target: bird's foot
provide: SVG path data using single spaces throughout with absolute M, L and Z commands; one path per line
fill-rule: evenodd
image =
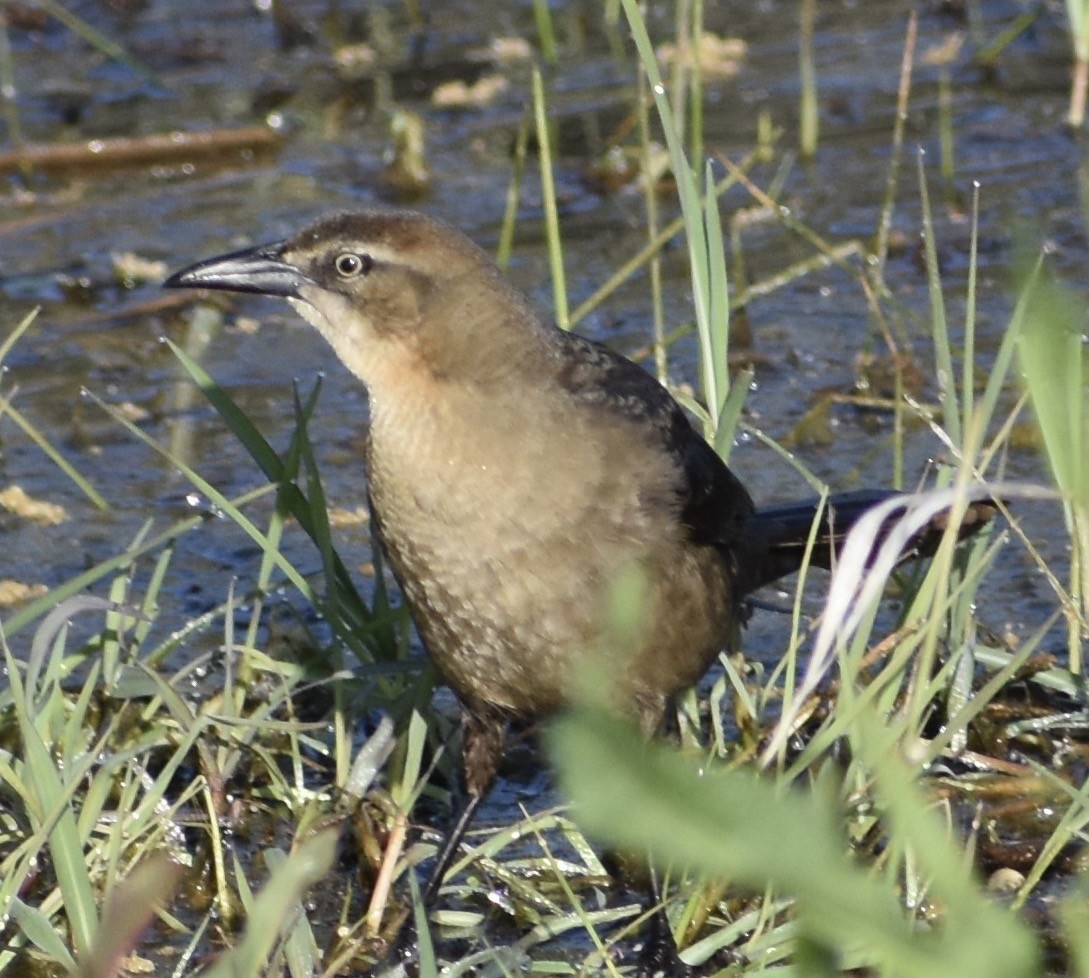
M 698 978 L 703 975 L 710 975 L 727 966 L 748 964 L 745 956 L 729 948 L 720 949 L 709 959 L 700 965 L 690 965 L 682 959 L 671 930 L 663 914 L 654 914 L 648 925 L 645 940 L 639 949 L 633 973 L 634 978 Z
M 640 955 L 634 974 L 636 978 L 695 978 L 698 974 L 697 970 L 683 961 L 675 950 L 659 945 L 648 945 Z
M 698 972 L 680 958 L 676 942 L 664 914 L 660 911 L 652 914 L 648 922 L 645 940 L 639 952 L 635 973 L 636 978 L 695 978 Z

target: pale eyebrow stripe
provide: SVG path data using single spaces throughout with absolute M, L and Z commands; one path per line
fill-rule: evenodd
M 375 262 L 388 265 L 393 264 L 407 264 L 404 259 L 404 255 L 399 253 L 380 244 L 367 245 L 361 242 L 352 244 L 347 247 L 359 253 L 369 255 Z

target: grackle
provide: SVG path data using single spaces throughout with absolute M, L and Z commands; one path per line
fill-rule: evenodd
M 627 568 L 640 567 L 645 585 L 645 622 L 635 648 L 612 671 L 617 701 L 647 736 L 659 730 L 672 697 L 698 680 L 718 653 L 733 642 L 745 595 L 799 568 L 817 508 L 810 503 L 756 509 L 745 487 L 700 435 L 668 391 L 641 368 L 602 345 L 544 322 L 479 247 L 453 228 L 417 213 L 379 212 L 328 216 L 284 241 L 198 262 L 168 278 L 167 287 L 215 289 L 283 297 L 320 332 L 368 390 L 371 420 L 366 449 L 369 497 L 380 538 L 427 651 L 464 706 L 463 779 L 466 801 L 423 893 L 431 902 L 473 813 L 494 780 L 508 721 L 551 714 L 564 703 L 582 658 L 605 654 L 608 588 Z M 831 496 L 811 563 L 828 568 L 845 533 L 863 512 L 892 493 L 868 491 Z M 962 537 L 986 522 L 994 511 L 982 504 L 970 509 Z M 913 543 L 918 553 L 934 549 L 941 527 Z

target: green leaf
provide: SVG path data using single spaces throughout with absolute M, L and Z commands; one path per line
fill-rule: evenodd
M 282 930 L 293 923 L 289 918 L 305 890 L 319 880 L 327 873 L 333 862 L 337 833 L 331 830 L 317 834 L 305 842 L 276 868 L 266 885 L 254 902 L 242 942 L 220 958 L 205 974 L 205 978 L 246 978 L 263 974 L 270 954 L 280 938 Z
M 843 949 L 864 950 L 866 959 L 908 978 L 1027 978 L 1038 973 L 1036 947 L 1012 915 L 989 905 L 981 895 L 971 901 L 972 927 L 950 910 L 946 930 L 929 931 L 902 912 L 896 892 L 883 881 L 856 865 L 847 855 L 832 803 L 744 771 L 708 771 L 705 764 L 688 759 L 661 745 L 641 742 L 628 725 L 599 712 L 581 709 L 559 720 L 550 730 L 550 744 L 563 786 L 576 804 L 578 821 L 590 832 L 613 846 L 649 848 L 654 856 L 704 874 L 722 876 L 757 890 L 769 885 L 795 898 L 800 923 L 810 939 Z M 899 812 L 905 799 L 901 780 L 889 781 Z

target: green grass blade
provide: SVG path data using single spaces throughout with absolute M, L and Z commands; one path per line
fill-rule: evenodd
M 708 316 L 710 367 L 714 377 L 714 387 L 718 397 L 713 411 L 716 419 L 715 440 L 718 441 L 718 429 L 722 423 L 722 414 L 730 389 L 728 366 L 728 350 L 730 311 L 730 299 L 726 271 L 726 262 L 722 228 L 717 196 L 709 190 L 714 187 L 714 174 L 711 162 L 706 161 L 704 185 L 708 191 L 704 196 L 703 220 L 707 249 L 710 301 Z
M 204 974 L 204 978 L 255 978 L 263 974 L 270 953 L 280 939 L 282 929 L 305 890 L 323 877 L 332 865 L 336 844 L 336 832 L 331 830 L 316 835 L 302 844 L 278 867 L 254 902 L 241 943 L 223 955 Z
M 903 978 L 1034 978 L 1039 974 L 1037 950 L 1027 929 L 1008 913 L 991 906 L 971 885 L 970 872 L 887 757 L 880 764 L 895 815 L 913 807 L 915 814 L 903 830 L 929 848 L 932 860 L 951 864 L 943 872 L 944 889 L 969 902 L 949 911 L 954 923 L 927 934 L 913 928 L 900 909 L 895 888 L 864 872 L 843 851 L 834 801 L 783 788 L 746 772 L 707 771 L 702 760 L 685 758 L 664 746 L 641 743 L 628 726 L 596 709 L 583 708 L 560 720 L 550 731 L 549 744 L 565 788 L 575 802 L 579 821 L 599 838 L 623 847 L 649 846 L 658 858 L 755 887 L 771 886 L 797 897 L 799 921 L 805 932 L 837 948 L 865 948 L 865 959 Z
M 30 942 L 63 967 L 71 971 L 75 971 L 76 963 L 69 950 L 60 937 L 48 916 L 37 909 L 26 904 L 18 898 L 13 898 L 8 905 L 5 916 L 9 917 Z
M 91 484 L 52 444 L 8 399 L 0 396 L 0 416 L 7 414 L 17 425 L 76 486 L 100 510 L 109 511 L 110 507 L 107 501 Z
M 50 592 L 20 608 L 3 625 L 5 636 L 11 637 L 61 603 L 113 573 L 130 567 L 139 558 L 175 540 L 186 532 L 191 532 L 204 524 L 206 518 L 200 514 L 178 522 L 161 533 L 142 542 L 139 546 L 108 559 L 54 588 Z M 231 500 L 232 507 L 241 507 L 274 491 L 274 486 L 261 486 L 240 495 Z
M 253 458 L 261 470 L 270 481 L 279 482 L 283 477 L 284 465 L 275 451 L 256 427 L 245 414 L 197 361 L 192 358 L 179 346 L 169 339 L 164 340 L 205 396 Z
M 1087 403 L 1083 385 L 1082 348 L 1084 313 L 1081 302 L 1047 276 L 1041 276 L 1026 288 L 1026 303 L 1018 354 L 1056 481 L 1062 491 L 1089 508 L 1089 480 L 1084 477 L 1085 443 L 1082 437 L 1082 426 Z
M 304 908 L 297 898 L 291 909 L 289 929 L 284 941 L 284 956 L 291 978 L 311 978 L 316 973 L 321 961 L 321 954 Z M 265 861 L 271 873 L 275 874 L 282 869 L 289 857 L 279 848 L 269 848 L 264 851 Z
M 157 853 L 139 864 L 111 893 L 104 913 L 103 924 L 88 960 L 78 973 L 79 978 L 113 978 L 123 973 L 125 962 L 136 946 L 141 934 L 153 919 L 156 907 L 164 902 L 177 884 L 182 874 L 182 867 L 165 853 Z
M 203 368 L 172 342 L 166 341 L 182 364 L 270 481 L 277 483 L 281 503 L 322 551 L 322 532 L 315 522 L 313 506 L 293 482 L 293 465 L 284 462 L 243 412 Z M 351 575 L 335 551 L 331 556 L 338 593 L 344 599 L 339 610 L 351 615 L 347 623 L 341 615 L 332 615 L 330 620 L 342 640 L 359 653 L 361 642 L 374 658 L 383 658 L 385 648 L 370 635 L 375 616 L 358 595 L 352 583 Z M 297 426 L 289 452 L 289 459 L 296 456 L 305 437 L 304 429 L 316 404 L 320 389 L 320 381 L 306 401 L 306 406 L 297 411 Z M 275 563 L 280 552 L 271 546 L 266 552 Z
M 685 154 L 680 128 L 671 109 L 654 50 L 635 0 L 621 0 L 643 68 L 647 75 L 661 122 L 678 190 L 685 225 L 693 292 L 693 302 L 700 347 L 700 358 L 704 397 L 710 418 L 710 435 L 718 428 L 718 409 L 725 394 L 719 390 L 712 339 L 714 327 L 711 317 L 714 300 L 712 295 L 713 283 L 718 280 L 718 269 L 712 273 L 707 229 L 696 180 Z
M 42 815 L 59 812 L 49 832 L 48 847 L 63 900 L 77 960 L 84 960 L 90 952 L 98 927 L 97 905 L 88 873 L 74 811 L 71 806 L 71 792 L 59 776 L 52 754 L 39 733 L 28 697 L 20 679 L 19 669 L 5 643 L 4 652 L 8 677 L 14 699 L 16 719 L 25 756 L 26 782 Z M 68 770 L 68 777 L 74 776 L 75 770 Z
M 714 447 L 722 459 L 728 463 L 741 413 L 754 376 L 754 370 L 750 367 L 741 372 L 730 387 L 729 395 L 723 403 L 715 436 Z
M 278 549 L 274 547 L 263 532 L 233 504 L 231 500 L 189 466 L 174 456 L 112 406 L 91 393 L 87 395 L 116 422 L 127 429 L 139 440 L 156 451 L 173 465 L 218 509 L 225 513 L 263 552 L 267 553 L 281 571 L 308 601 L 320 607 L 320 599 L 308 582 Z
M 959 405 L 949 337 L 949 330 L 943 294 L 932 215 L 922 153 L 918 158 L 918 174 L 921 203 L 927 279 L 933 335 L 936 357 L 937 376 L 944 428 L 955 445 L 962 444 L 961 410 Z
M 35 307 L 16 325 L 0 344 L 0 365 L 4 362 L 13 347 L 29 328 L 36 318 L 40 311 L 40 307 Z
M 55 0 L 37 0 L 38 5 L 50 15 L 108 57 L 124 65 L 147 82 L 163 91 L 169 91 L 169 87 L 162 82 L 159 77 L 126 51 L 117 43 L 94 28 L 84 20 L 74 14 Z
M 543 79 L 539 68 L 534 68 L 532 78 L 533 100 L 540 165 L 541 190 L 553 291 L 555 320 L 560 329 L 570 329 L 570 321 L 555 184 L 553 171 L 549 122 Z

